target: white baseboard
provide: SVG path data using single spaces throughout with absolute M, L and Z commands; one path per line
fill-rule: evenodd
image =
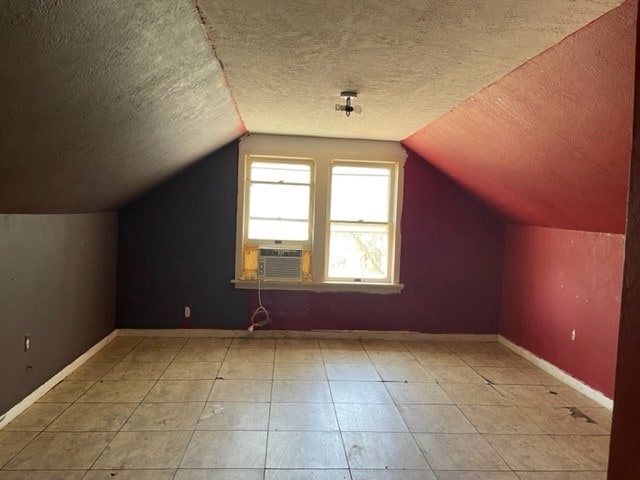
M 208 329 L 117 329 L 117 336 L 185 337 L 240 338 L 257 338 L 270 339 L 274 338 L 319 339 L 381 340 L 424 341 L 459 342 L 497 342 L 497 335 L 491 334 L 434 334 L 406 331 L 378 331 L 356 330 L 309 330 L 305 331 L 289 330 L 255 330 L 251 333 L 244 329 L 240 330 Z
M 80 356 L 57 373 L 17 404 L 0 417 L 0 430 L 29 407 L 35 403 L 45 394 L 89 359 L 113 339 L 117 336 L 117 331 L 114 330 Z
M 606 397 L 603 393 L 598 391 L 579 380 L 573 377 L 566 372 L 522 347 L 515 344 L 501 335 L 498 335 L 498 342 L 532 363 L 540 368 L 547 373 L 601 405 L 609 410 L 613 410 L 613 400 Z

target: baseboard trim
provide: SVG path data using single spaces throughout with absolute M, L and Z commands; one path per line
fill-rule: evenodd
M 93 356 L 114 338 L 116 337 L 118 332 L 114 330 L 69 364 L 57 373 L 26 397 L 2 415 L 0 415 L 0 430 L 20 414 L 40 399 L 45 394 Z
M 493 334 L 435 334 L 406 331 L 379 331 L 357 330 L 309 330 L 305 331 L 289 330 L 256 330 L 250 333 L 246 330 L 202 329 L 117 329 L 117 336 L 170 337 L 255 338 L 271 339 L 276 338 L 284 338 L 307 339 L 311 338 L 326 339 L 373 340 L 379 339 L 390 340 L 415 341 L 464 342 L 497 342 L 497 335 Z
M 540 368 L 547 373 L 551 375 L 572 388 L 578 391 L 607 409 L 612 410 L 614 401 L 605 396 L 602 392 L 598 391 L 567 373 L 549 362 L 537 356 L 528 350 L 512 342 L 501 335 L 498 335 L 498 342 Z

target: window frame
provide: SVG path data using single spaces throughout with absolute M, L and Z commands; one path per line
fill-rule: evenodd
M 399 143 L 391 142 L 268 135 L 251 134 L 240 139 L 238 162 L 238 182 L 235 265 L 235 277 L 232 281 L 236 288 L 257 289 L 257 280 L 242 280 L 244 246 L 248 243 L 261 245 L 298 246 L 306 242 L 286 241 L 248 240 L 249 176 L 249 163 L 256 160 L 311 163 L 310 213 L 309 217 L 312 281 L 295 282 L 260 281 L 260 289 L 319 291 L 348 291 L 370 293 L 399 293 L 404 286 L 399 282 L 400 272 L 401 230 L 400 223 L 402 206 L 405 151 Z M 389 233 L 389 275 L 387 279 L 359 281 L 352 279 L 328 279 L 330 216 L 331 166 L 337 165 L 369 166 L 387 165 L 393 174 L 389 189 L 395 189 L 396 195 L 389 195 L 389 222 L 393 231 Z
M 307 240 L 289 240 L 275 239 L 279 241 L 278 245 L 313 245 L 313 217 L 315 197 L 315 164 L 313 160 L 309 158 L 289 157 L 278 157 L 259 155 L 247 155 L 245 161 L 244 205 L 246 210 L 243 216 L 244 225 L 242 226 L 243 230 L 243 243 L 270 244 L 275 245 L 274 240 L 249 238 L 249 223 L 250 193 L 250 188 L 253 183 L 268 183 L 266 182 L 253 182 L 250 177 L 250 163 L 257 162 L 291 164 L 307 164 L 310 168 L 309 190 L 308 231 L 308 236 Z M 299 185 L 307 185 L 305 184 L 296 184 Z M 289 185 L 297 185 L 293 183 Z
M 345 282 L 362 283 L 363 279 L 356 279 L 348 277 L 333 277 L 329 275 L 329 258 L 331 225 L 337 223 L 356 225 L 365 225 L 370 224 L 387 225 L 389 230 L 387 234 L 388 249 L 386 267 L 387 273 L 386 277 L 379 279 L 367 278 L 363 283 L 373 283 L 392 284 L 394 280 L 395 251 L 396 247 L 395 232 L 397 228 L 396 209 L 397 198 L 394 194 L 397 190 L 398 180 L 398 170 L 396 162 L 388 161 L 380 161 L 344 159 L 335 158 L 330 160 L 328 167 L 329 189 L 326 196 L 327 205 L 325 244 L 325 251 L 324 280 L 330 282 Z M 386 222 L 358 222 L 343 220 L 331 220 L 331 203 L 333 196 L 333 166 L 340 166 L 370 168 L 384 168 L 389 170 L 389 188 L 387 193 L 388 199 L 388 217 Z

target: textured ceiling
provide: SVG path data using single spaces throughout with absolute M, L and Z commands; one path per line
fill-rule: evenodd
M 463 101 L 619 4 L 621 0 L 362 0 L 353 2 L 296 0 L 150 0 L 145 2 L 85 0 L 70 3 L 58 0 L 0 0 L 0 212 L 86 212 L 117 208 L 249 129 L 253 132 L 355 138 L 401 140 L 434 121 L 471 116 L 488 127 L 499 110 L 471 108 L 482 96 Z M 528 214 L 531 201 L 542 206 L 552 201 L 542 195 L 508 195 L 495 186 L 512 180 L 511 191 L 530 191 L 527 176 L 504 176 L 510 151 L 505 150 L 474 179 L 458 174 L 463 165 L 480 172 L 468 158 L 473 144 L 459 155 L 434 155 L 434 163 L 516 220 L 578 226 L 555 210 L 536 216 Z M 459 131 L 449 126 L 432 139 L 425 129 L 409 143 L 426 157 L 468 139 L 455 135 L 466 126 L 461 122 Z M 538 125 L 536 103 L 519 85 L 533 85 L 525 78 L 517 78 L 500 93 L 531 107 L 510 108 L 524 125 Z M 347 118 L 333 109 L 341 89 L 356 88 L 364 113 Z M 526 168 L 543 173 L 533 178 L 554 177 L 558 164 L 541 161 L 541 155 Z M 553 98 L 557 105 L 575 101 L 565 87 Z M 597 175 L 604 163 L 589 168 L 592 189 L 598 191 Z M 580 81 L 568 74 L 553 79 L 579 89 Z M 615 179 L 616 191 L 613 210 L 619 211 L 620 176 Z M 498 123 L 510 135 L 524 135 Z M 610 199 L 608 190 L 597 198 Z M 598 54 L 583 61 L 599 61 Z M 559 187 L 545 192 L 558 195 Z M 519 140 L 528 146 L 526 134 Z
M 70 212 L 103 210 L 117 207 L 199 158 L 245 132 L 219 66 L 206 39 L 195 7 L 191 1 L 156 0 L 143 2 L 87 0 L 68 2 L 54 0 L 31 2 L 18 0 L 2 2 L 0 9 L 0 198 L 0 212 Z
M 389 140 L 401 140 L 481 89 L 620 3 L 620 1 L 564 0 L 539 1 L 523 0 L 372 0 L 348 2 L 333 0 L 264 1 L 260 0 L 197 0 L 209 36 L 220 59 L 248 130 L 253 132 Z M 364 113 L 348 118 L 333 109 L 340 100 L 339 91 L 356 88 Z
M 627 185 L 631 143 L 635 46 L 636 2 L 630 0 L 470 98 L 408 138 L 403 143 L 516 222 L 527 224 L 583 230 L 623 233 L 625 225 Z

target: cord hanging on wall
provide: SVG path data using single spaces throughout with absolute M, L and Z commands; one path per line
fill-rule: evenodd
M 335 104 L 335 111 L 344 111 L 348 118 L 352 112 L 358 113 L 358 114 L 362 112 L 362 107 L 358 105 L 353 105 L 353 101 L 357 98 L 357 92 L 353 91 L 344 91 L 339 95 L 345 100 L 345 104 Z
M 271 320 L 270 316 L 268 312 L 262 303 L 261 297 L 260 278 L 258 278 L 258 298 L 259 306 L 254 312 L 251 317 L 250 321 L 250 325 L 248 329 L 249 333 L 253 332 L 255 328 L 260 328 L 270 324 Z M 258 318 L 262 316 L 261 320 Z

